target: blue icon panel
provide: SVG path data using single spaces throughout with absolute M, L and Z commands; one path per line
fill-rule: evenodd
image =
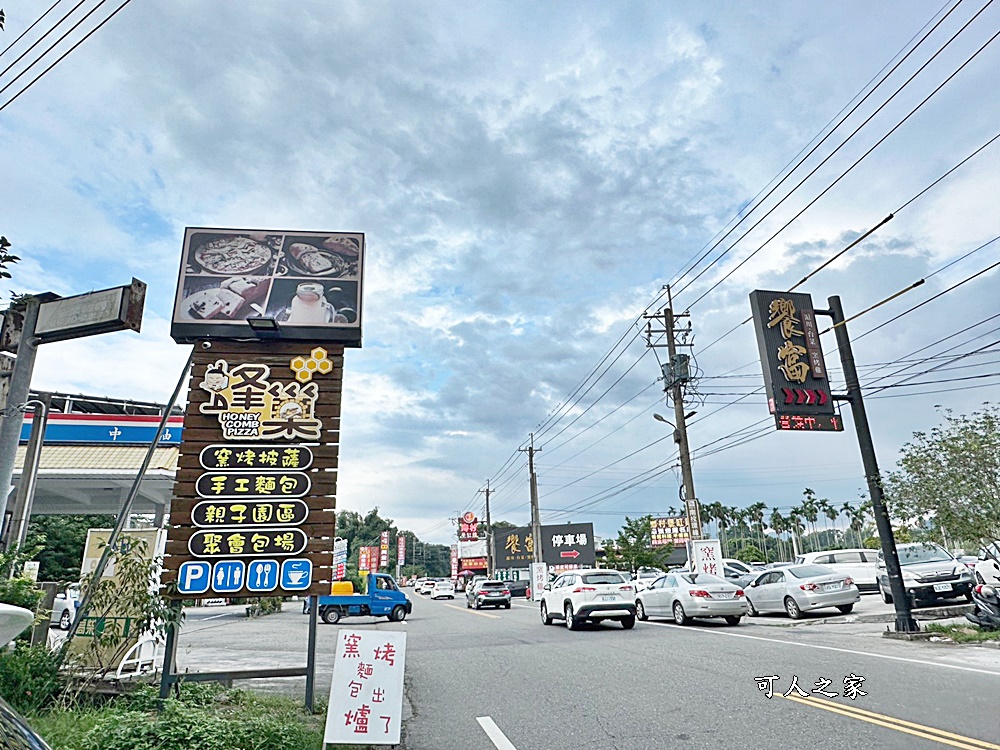
M 312 568 L 312 564 L 309 559 L 297 558 L 285 560 L 281 566 L 281 585 L 283 589 L 295 591 L 307 590 L 311 586 Z
M 246 567 L 244 561 L 229 561 L 216 562 L 212 574 L 212 590 L 219 593 L 234 593 L 239 591 L 244 587 Z
M 178 571 L 177 590 L 179 594 L 201 594 L 208 591 L 211 580 L 211 564 L 203 561 L 188 561 L 182 563 Z
M 266 559 L 258 559 L 250 562 L 247 567 L 247 573 L 246 586 L 249 591 L 260 592 L 272 591 L 277 588 L 279 580 L 279 564 L 276 560 Z

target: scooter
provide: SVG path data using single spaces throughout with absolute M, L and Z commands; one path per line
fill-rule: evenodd
M 966 619 L 986 630 L 1000 630 L 1000 593 L 995 586 L 987 584 L 976 584 L 971 593 L 975 609 L 970 613 L 966 614 Z

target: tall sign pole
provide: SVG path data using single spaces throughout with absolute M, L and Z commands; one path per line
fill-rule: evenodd
M 878 466 L 842 307 L 839 296 L 828 297 L 829 310 L 814 310 L 810 294 L 756 290 L 749 296 L 763 369 L 769 409 L 774 416 L 776 429 L 801 432 L 843 431 L 840 414 L 835 412 L 834 401 L 849 401 L 851 407 L 896 613 L 896 629 L 901 632 L 918 631 L 904 586 L 890 520 L 886 509 Z M 832 395 L 821 347 L 816 319 L 817 314 L 832 317 L 845 378 L 846 395 Z
M 884 558 L 896 615 L 895 626 L 898 632 L 916 632 L 919 627 L 912 615 L 911 604 L 904 585 L 893 532 L 886 506 L 879 469 L 856 368 L 841 302 L 839 296 L 828 297 L 829 311 L 816 311 L 820 314 L 829 314 L 833 322 L 847 389 L 846 400 L 850 402 L 877 529 Z

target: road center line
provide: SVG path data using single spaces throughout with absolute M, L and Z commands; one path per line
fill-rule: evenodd
M 798 642 L 766 637 L 724 632 L 716 629 L 710 630 L 683 627 L 668 623 L 647 621 L 642 624 L 671 628 L 685 633 L 712 635 L 755 640 L 829 651 L 916 664 L 983 674 L 1000 677 L 1000 672 L 989 670 L 937 662 L 861 651 L 850 649 Z
M 478 611 L 467 608 L 463 608 L 456 605 L 450 604 L 443 604 L 442 606 L 448 607 L 464 612 L 468 614 L 472 614 L 493 619 L 502 619 L 497 615 L 493 615 Z
M 491 741 L 498 750 L 516 750 L 515 746 L 511 743 L 495 723 L 491 717 L 477 717 L 477 721 L 481 726 Z
M 970 737 L 964 736 L 884 715 L 866 711 L 849 706 L 822 699 L 778 695 L 775 697 L 784 698 L 800 704 L 810 706 L 873 724 L 965 750 L 1000 750 L 1000 746 Z

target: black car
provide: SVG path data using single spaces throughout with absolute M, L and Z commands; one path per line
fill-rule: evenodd
M 530 581 L 526 579 L 521 580 L 515 580 L 505 581 L 512 597 L 522 597 L 527 598 L 530 585 Z

